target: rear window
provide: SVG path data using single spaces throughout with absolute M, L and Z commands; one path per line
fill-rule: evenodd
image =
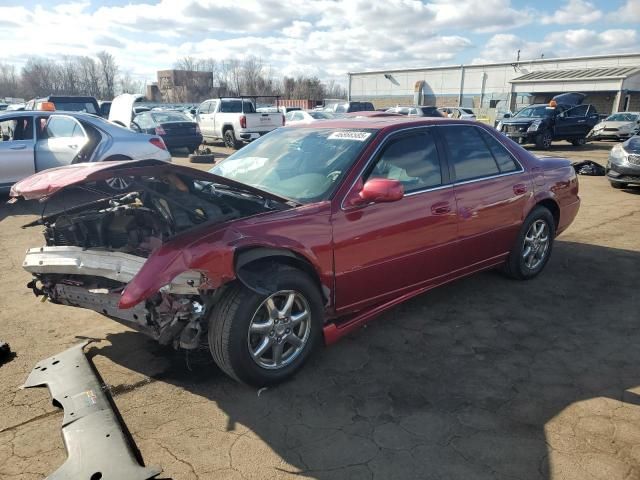
M 227 113 L 242 113 L 243 109 L 242 100 L 222 100 L 220 112 Z M 248 100 L 244 100 L 244 113 L 255 113 L 255 109 L 253 103 Z
M 57 111 L 81 112 L 93 114 L 97 114 L 98 113 L 93 103 L 89 102 L 75 102 L 55 101 L 54 103 Z
M 156 123 L 179 122 L 193 122 L 187 116 L 181 113 L 177 112 L 167 112 L 165 113 L 152 113 L 151 115 Z

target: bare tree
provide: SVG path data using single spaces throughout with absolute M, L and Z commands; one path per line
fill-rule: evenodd
M 8 64 L 0 63 L 0 96 L 15 97 L 21 97 L 23 94 L 20 85 L 19 77 L 14 66 Z
M 121 75 L 118 84 L 118 93 L 144 94 L 144 90 L 145 86 L 143 81 L 134 79 L 128 71 Z
M 106 99 L 110 99 L 114 98 L 116 78 L 118 74 L 118 68 L 114 56 L 105 51 L 101 51 L 97 55 L 102 75 L 102 98 Z

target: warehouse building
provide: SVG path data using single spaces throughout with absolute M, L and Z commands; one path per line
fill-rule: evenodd
M 617 111 L 640 111 L 640 53 L 567 58 L 541 59 L 527 61 L 402 69 L 348 73 L 348 90 L 350 99 L 356 101 L 372 101 L 376 108 L 412 104 L 467 107 L 489 112 L 515 111 L 529 104 L 548 102 L 554 95 L 565 92 L 580 92 L 588 94 L 584 102 L 594 104 L 600 113 L 609 113 Z

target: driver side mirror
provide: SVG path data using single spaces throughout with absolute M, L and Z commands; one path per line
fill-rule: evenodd
M 352 207 L 365 205 L 371 203 L 386 203 L 398 201 L 404 197 L 404 189 L 400 181 L 394 179 L 384 178 L 375 178 L 367 180 L 359 191 L 356 187 L 345 204 Z M 362 185 L 361 180 L 359 185 Z
M 505 113 L 503 116 L 503 118 L 511 118 L 511 113 Z

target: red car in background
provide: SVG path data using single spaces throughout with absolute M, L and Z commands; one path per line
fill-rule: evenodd
M 500 267 L 511 277 L 524 280 L 538 276 L 550 257 L 554 238 L 571 224 L 579 209 L 578 180 L 568 159 L 538 158 L 489 127 L 473 122 L 428 118 L 374 117 L 334 120 L 277 129 L 233 154 L 207 172 L 160 162 L 117 162 L 69 166 L 35 175 L 13 186 L 13 197 L 45 198 L 71 186 L 80 187 L 114 175 L 134 177 L 131 191 L 71 207 L 31 223 L 45 226 L 46 246 L 29 250 L 23 266 L 35 276 L 30 288 L 54 302 L 93 309 L 178 348 L 195 349 L 207 345 L 217 364 L 232 377 L 253 385 L 268 385 L 291 377 L 323 339 L 328 345 L 392 306 L 435 287 L 482 270 Z

